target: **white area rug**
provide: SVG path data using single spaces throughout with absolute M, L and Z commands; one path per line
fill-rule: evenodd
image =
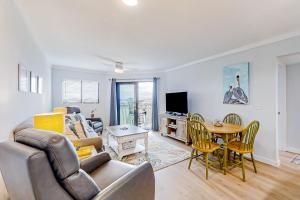
M 144 152 L 138 153 L 123 157 L 121 161 L 127 163 L 135 165 L 139 165 L 145 161 L 149 161 L 153 167 L 154 171 L 157 171 L 185 160 L 189 158 L 190 156 L 190 152 L 182 148 L 178 147 L 163 140 L 151 133 L 149 133 L 148 142 L 148 156 L 146 156 Z M 111 156 L 113 159 L 117 159 L 117 156 L 115 152 L 110 148 L 109 149 L 106 145 L 105 149 Z M 137 142 L 143 144 L 143 140 L 139 141 Z M 104 138 L 104 144 L 106 144 L 106 138 Z

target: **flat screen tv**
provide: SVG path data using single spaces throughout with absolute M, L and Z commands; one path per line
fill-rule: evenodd
M 187 92 L 179 92 L 175 93 L 167 93 L 166 96 L 166 110 L 167 112 L 178 113 L 184 114 L 188 113 L 188 107 Z

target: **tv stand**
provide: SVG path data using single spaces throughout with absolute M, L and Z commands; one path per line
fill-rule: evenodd
M 184 142 L 187 144 L 189 144 L 191 140 L 187 133 L 187 121 L 186 116 L 179 116 L 167 114 L 160 116 L 160 131 L 161 135 L 170 137 Z

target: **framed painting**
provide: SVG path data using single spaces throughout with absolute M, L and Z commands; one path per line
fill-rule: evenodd
M 38 91 L 37 89 L 38 93 L 38 94 L 42 94 L 43 92 L 43 78 L 39 76 L 38 77 Z
M 38 91 L 38 76 L 36 75 L 32 72 L 30 72 L 30 89 L 31 93 L 37 93 Z
M 227 66 L 223 68 L 223 92 L 224 96 L 223 103 L 226 104 L 237 104 L 244 105 L 249 104 L 249 65 L 250 65 L 247 61 L 246 63 L 242 63 L 230 66 Z
M 23 65 L 19 64 L 18 67 L 18 90 L 21 92 L 27 92 L 29 91 L 30 75 L 30 71 L 27 70 Z

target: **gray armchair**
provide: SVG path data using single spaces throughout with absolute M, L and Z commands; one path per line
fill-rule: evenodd
M 0 168 L 11 200 L 86 200 L 154 200 L 155 196 L 155 184 L 153 170 L 149 163 L 144 163 L 137 167 L 117 161 L 111 160 L 110 155 L 104 152 L 84 160 L 80 164 L 74 148 L 70 141 L 66 137 L 51 132 L 38 130 L 31 128 L 27 128 L 15 133 L 15 142 L 6 142 L 0 143 Z

